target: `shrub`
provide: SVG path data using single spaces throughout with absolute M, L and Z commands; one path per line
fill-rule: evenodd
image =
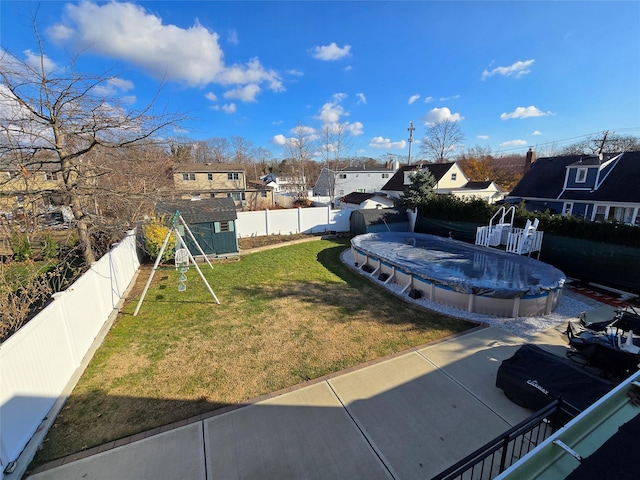
M 23 234 L 16 234 L 12 236 L 10 241 L 14 260 L 21 262 L 30 259 L 32 256 L 32 250 L 30 242 L 28 236 Z
M 144 224 L 142 228 L 145 242 L 145 250 L 152 259 L 156 259 L 169 230 L 165 223 L 165 219 L 163 215 L 162 217 L 151 217 L 148 222 Z M 175 246 L 175 237 L 172 232 L 160 262 L 166 263 L 172 259 Z
M 55 238 L 52 235 L 48 234 L 42 238 L 40 245 L 41 249 L 41 253 L 43 257 L 48 259 L 52 259 L 57 257 L 60 250 L 59 244 Z

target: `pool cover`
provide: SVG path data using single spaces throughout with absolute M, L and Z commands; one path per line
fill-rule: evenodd
M 353 238 L 351 242 L 354 249 L 398 267 L 403 271 L 433 283 L 448 287 L 458 292 L 497 298 L 513 298 L 543 294 L 550 290 L 560 289 L 564 285 L 565 275 L 559 270 L 552 266 L 526 256 L 520 256 L 495 249 L 472 245 L 456 240 L 424 234 L 395 232 L 362 234 Z

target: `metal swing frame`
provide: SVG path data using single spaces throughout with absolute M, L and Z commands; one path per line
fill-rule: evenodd
M 164 252 L 166 250 L 171 234 L 174 233 L 176 237 L 185 248 L 188 253 L 189 259 L 196 269 L 200 277 L 218 305 L 220 302 L 198 265 L 191 253 L 186 247 L 186 243 L 179 231 L 177 223 L 180 222 L 184 227 L 189 236 L 196 246 L 212 270 L 213 266 L 199 244 L 185 221 L 179 211 L 176 211 L 172 218 L 169 229 L 157 257 L 152 270 L 144 288 L 135 310 L 132 316 L 137 316 L 156 271 L 157 270 Z

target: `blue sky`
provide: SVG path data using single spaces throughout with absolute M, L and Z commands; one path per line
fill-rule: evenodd
M 409 121 L 416 126 L 411 156 L 415 158 L 428 125 L 440 119 L 456 120 L 466 140 L 459 148 L 490 147 L 494 153 L 523 152 L 531 145 L 541 152 L 553 150 L 603 130 L 640 137 L 640 2 L 503 2 L 380 2 L 376 1 L 278 2 L 157 1 L 153 2 L 0 2 L 1 46 L 22 59 L 38 50 L 31 22 L 35 12 L 47 60 L 63 66 L 72 53 L 83 52 L 77 65 L 79 71 L 100 73 L 114 68 L 119 80 L 111 86 L 131 107 L 139 107 L 152 98 L 164 78 L 157 105 L 168 110 L 187 113 L 191 118 L 176 135 L 197 139 L 242 136 L 258 147 L 266 147 L 276 159 L 284 155 L 283 147 L 298 124 L 316 132 L 331 122 L 344 122 L 352 137 L 350 154 L 380 158 L 388 153 L 406 156 Z

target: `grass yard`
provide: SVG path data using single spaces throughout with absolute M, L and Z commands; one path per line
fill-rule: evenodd
M 237 404 L 252 398 L 460 332 L 471 327 L 470 323 L 418 308 L 401 300 L 354 272 L 340 261 L 339 256 L 349 244 L 347 239 L 311 241 L 246 255 L 240 259 L 215 263 L 212 271 L 206 264 L 201 268 L 222 304 L 216 305 L 194 268 L 187 271 L 187 292 L 178 292 L 178 273 L 174 269 L 158 270 L 138 316 L 131 316 L 149 273 L 149 267 L 141 273 L 131 297 L 56 420 L 34 462 L 40 464 L 94 446 L 231 404 Z

